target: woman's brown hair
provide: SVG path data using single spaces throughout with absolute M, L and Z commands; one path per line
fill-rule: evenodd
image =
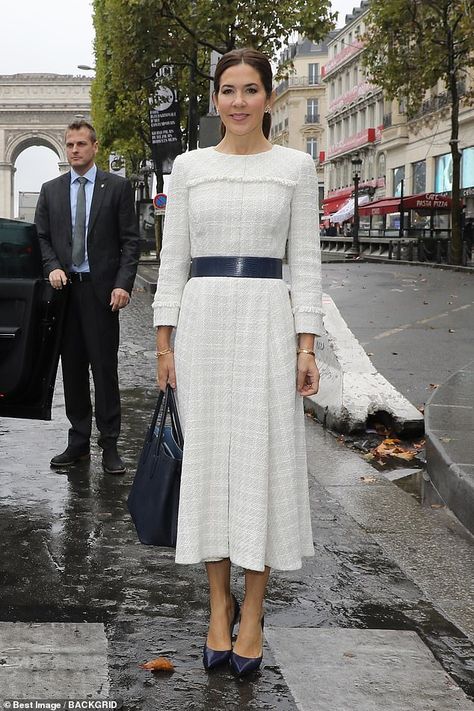
M 220 82 L 222 74 L 229 68 L 242 63 L 247 64 L 253 68 L 258 72 L 266 93 L 268 99 L 270 99 L 272 93 L 273 81 L 272 71 L 270 63 L 267 57 L 262 53 L 252 48 L 245 48 L 241 49 L 235 49 L 228 52 L 221 57 L 216 66 L 214 77 L 214 95 L 217 96 L 220 88 Z M 265 112 L 262 122 L 262 130 L 267 140 L 270 134 L 271 122 L 271 113 Z M 221 121 L 221 136 L 225 136 L 225 126 Z

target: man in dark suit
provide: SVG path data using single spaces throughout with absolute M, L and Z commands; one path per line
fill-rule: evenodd
M 66 466 L 80 460 L 89 458 L 92 415 L 89 375 L 89 365 L 92 371 L 95 393 L 95 417 L 100 436 L 98 441 L 103 450 L 102 461 L 105 472 L 121 474 L 126 470 L 117 450 L 121 416 L 117 366 L 119 339 L 119 310 L 128 305 L 135 277 L 139 255 L 139 242 L 132 189 L 129 180 L 97 169 L 95 162 L 98 145 L 94 128 L 83 119 L 70 124 L 65 132 L 67 158 L 71 168 L 70 172 L 43 184 L 39 198 L 35 218 L 42 254 L 45 275 L 55 289 L 67 288 L 69 292 L 61 351 L 66 413 L 71 424 L 66 450 L 51 460 L 52 467 Z

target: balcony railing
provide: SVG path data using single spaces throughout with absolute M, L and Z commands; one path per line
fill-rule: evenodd
M 419 118 L 425 115 L 439 110 L 450 104 L 451 100 L 451 92 L 447 91 L 436 95 L 422 102 L 421 106 L 418 110 L 411 118 Z M 460 81 L 458 84 L 458 94 L 461 96 L 466 93 L 466 85 L 464 81 Z
M 319 124 L 320 122 L 320 115 L 316 113 L 310 113 L 305 116 L 305 123 L 308 124 Z
M 293 88 L 313 86 L 318 86 L 322 84 L 321 76 L 317 75 L 310 78 L 306 76 L 292 76 L 287 79 L 283 80 L 276 88 L 276 94 L 279 95 L 289 88 Z

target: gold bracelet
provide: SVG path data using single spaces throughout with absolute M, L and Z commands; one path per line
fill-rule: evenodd
M 161 351 L 157 351 L 155 354 L 156 358 L 171 353 L 173 353 L 173 350 L 170 348 L 168 348 Z
M 310 355 L 315 356 L 315 352 L 312 350 L 300 348 L 297 349 L 297 353 L 298 355 L 301 353 L 309 354 Z

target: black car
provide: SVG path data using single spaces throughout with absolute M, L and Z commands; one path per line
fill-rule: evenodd
M 40 249 L 35 225 L 20 221 L 0 218 L 0 416 L 51 420 L 51 406 L 58 363 L 62 322 L 68 290 L 55 291 L 43 276 Z

